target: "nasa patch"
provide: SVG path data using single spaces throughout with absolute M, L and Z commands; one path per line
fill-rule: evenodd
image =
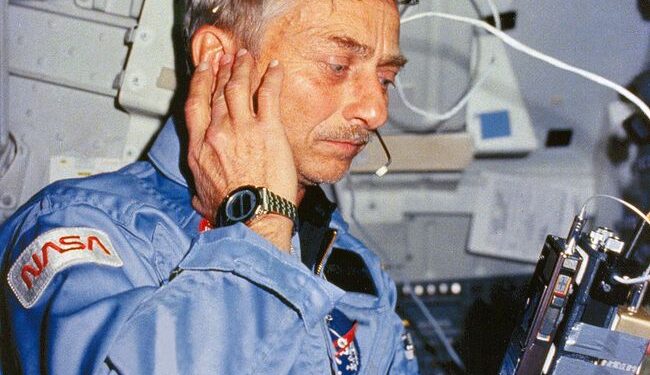
M 358 324 L 356 321 L 352 321 L 339 310 L 334 309 L 328 317 L 328 323 L 330 335 L 335 349 L 335 361 L 338 369 L 336 375 L 352 375 L 359 374 L 360 370 L 360 355 L 357 341 L 355 337 Z
M 116 267 L 121 267 L 123 263 L 107 236 L 104 232 L 89 228 L 59 228 L 43 233 L 27 246 L 11 267 L 8 274 L 8 281 L 9 285 L 19 301 L 25 308 L 30 308 L 36 303 L 55 275 L 59 272 L 73 265 L 85 263 L 92 263 Z

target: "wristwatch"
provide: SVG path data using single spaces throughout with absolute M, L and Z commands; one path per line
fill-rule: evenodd
M 291 219 L 294 224 L 293 231 L 297 230 L 297 222 L 298 218 L 296 205 L 290 201 L 280 196 L 275 194 L 265 187 L 258 187 L 250 185 L 246 185 L 233 190 L 222 202 L 218 211 L 215 222 L 220 226 L 226 226 L 241 222 L 246 224 L 263 215 L 270 213 L 281 215 Z

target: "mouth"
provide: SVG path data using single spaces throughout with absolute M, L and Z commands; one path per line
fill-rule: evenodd
M 342 158 L 348 159 L 352 159 L 354 157 L 364 148 L 368 141 L 363 140 L 349 139 L 325 139 L 321 141 L 324 143 L 328 149 L 328 152 Z
M 350 161 L 363 149 L 370 139 L 370 135 L 368 131 L 360 126 L 356 125 L 348 125 L 322 132 L 316 137 L 317 142 L 320 146 L 322 153 L 341 160 Z

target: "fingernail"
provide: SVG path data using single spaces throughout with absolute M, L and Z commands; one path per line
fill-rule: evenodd
M 197 71 L 201 72 L 206 70 L 208 69 L 210 65 L 208 61 L 204 61 L 200 63 L 197 68 Z
M 279 65 L 279 61 L 277 59 L 273 59 L 269 64 L 269 68 L 270 67 L 272 68 L 277 66 Z
M 240 57 L 244 55 L 248 52 L 246 49 L 240 49 L 237 54 L 237 57 Z
M 232 55 L 228 54 L 224 54 L 222 58 L 221 59 L 221 65 L 226 65 L 232 62 L 233 58 Z

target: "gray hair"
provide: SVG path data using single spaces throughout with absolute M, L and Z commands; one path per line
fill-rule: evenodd
M 189 59 L 191 59 L 191 50 L 190 45 L 192 35 L 202 26 L 207 24 L 216 26 L 231 33 L 236 38 L 254 55 L 258 55 L 261 49 L 262 37 L 266 27 L 271 19 L 283 15 L 296 5 L 298 0 L 185 0 L 185 13 L 183 27 L 186 51 Z M 397 4 L 407 4 L 414 0 L 391 0 Z
M 260 44 L 265 28 L 270 20 L 286 12 L 295 4 L 297 0 L 186 0 L 184 23 L 184 34 L 186 47 L 188 52 L 192 35 L 202 26 L 208 24 L 219 27 L 229 32 L 241 42 L 245 48 L 249 49 L 255 55 L 260 52 Z

